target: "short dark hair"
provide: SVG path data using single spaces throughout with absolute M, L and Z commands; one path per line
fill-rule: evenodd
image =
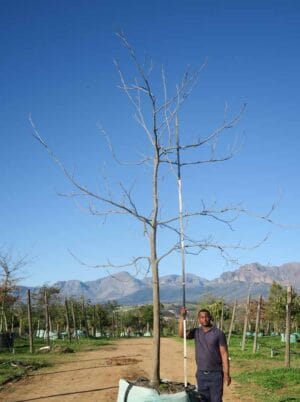
M 209 310 L 208 310 L 204 308 L 202 310 L 201 308 L 198 312 L 198 318 L 201 312 L 202 313 L 206 313 L 208 315 L 211 320 L 212 316 Z

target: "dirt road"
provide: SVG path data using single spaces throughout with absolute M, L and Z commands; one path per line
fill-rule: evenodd
M 7 385 L 0 395 L 0 400 L 7 402 L 43 401 L 60 402 L 78 401 L 87 402 L 116 402 L 118 390 L 118 382 L 120 378 L 136 378 L 140 376 L 148 377 L 151 370 L 151 357 L 152 339 L 146 338 L 126 339 L 114 342 L 110 345 L 102 347 L 98 350 L 74 354 L 69 362 L 33 372 L 29 377 Z M 182 374 L 183 370 L 182 345 L 174 339 L 163 338 L 161 346 L 161 377 L 175 381 L 183 381 Z M 195 362 L 194 364 L 193 348 L 188 348 L 188 382 L 194 383 Z M 224 401 L 229 402 L 242 401 L 239 397 L 234 395 L 234 385 L 226 387 Z

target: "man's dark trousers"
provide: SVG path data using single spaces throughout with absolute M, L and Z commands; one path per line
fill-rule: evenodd
M 223 373 L 220 371 L 198 371 L 196 375 L 198 388 L 199 393 L 205 397 L 204 401 L 215 402 L 222 402 L 223 388 Z

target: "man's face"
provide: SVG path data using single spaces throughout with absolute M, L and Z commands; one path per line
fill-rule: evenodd
M 198 316 L 198 320 L 200 325 L 204 327 L 209 327 L 211 326 L 211 322 L 210 315 L 208 313 L 204 312 L 200 312 Z

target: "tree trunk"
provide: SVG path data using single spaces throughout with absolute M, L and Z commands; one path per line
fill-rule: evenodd
M 0 332 L 3 332 L 3 330 L 7 332 L 8 331 L 7 324 L 6 316 L 5 311 L 5 302 L 6 292 L 3 296 L 3 299 L 1 305 L 1 315 L 0 328 Z
M 22 317 L 20 317 L 19 322 L 19 331 L 18 331 L 20 338 L 22 336 L 22 332 L 23 328 L 22 329 L 23 323 Z
M 98 306 L 97 311 L 97 318 L 98 316 L 97 320 L 98 318 L 99 328 L 100 335 L 102 338 L 103 334 L 102 321 L 102 316 L 100 308 Z
M 28 289 L 27 292 L 27 306 L 28 318 L 29 336 L 29 349 L 30 353 L 33 353 L 33 334 L 32 317 L 31 298 L 30 289 Z
M 96 338 L 96 307 L 97 306 L 93 305 L 93 330 L 92 328 L 93 334 L 92 332 L 94 338 L 95 336 Z
M 44 294 L 45 312 L 45 327 L 47 343 L 48 347 L 50 344 L 50 340 L 49 327 L 50 329 L 49 320 L 49 314 L 48 297 L 46 291 Z
M 82 309 L 83 323 L 83 327 L 86 333 L 87 338 L 89 335 L 89 330 L 88 325 L 86 312 L 86 308 L 84 300 L 84 297 L 82 300 Z
M 75 339 L 78 339 L 77 332 L 77 326 L 76 317 L 74 309 L 74 304 L 75 303 L 71 302 L 71 311 L 73 323 L 73 335 Z
M 153 161 L 153 170 L 152 193 L 152 208 L 150 236 L 149 238 L 150 244 L 150 259 L 152 274 L 153 300 L 153 361 L 152 372 L 150 381 L 152 386 L 158 386 L 160 383 L 160 314 L 160 303 L 159 280 L 158 262 L 157 255 L 157 227 L 158 205 L 158 179 L 159 157 L 159 147 L 156 126 L 156 116 L 154 113 L 154 132 L 155 144 L 154 148 L 155 154 Z M 153 105 L 153 110 L 155 110 L 155 105 Z
M 6 313 L 7 312 L 3 311 L 3 315 L 4 323 L 5 331 L 8 332 L 8 326 Z
M 151 385 L 158 386 L 160 382 L 160 302 L 159 287 L 158 266 L 157 261 L 153 261 L 151 265 L 152 265 L 152 275 L 153 297 L 153 361 L 151 381 Z
M 244 321 L 243 335 L 241 349 L 242 347 L 242 351 L 246 350 L 245 349 L 246 339 L 246 335 L 248 324 L 249 313 L 250 307 L 250 293 L 247 298 L 246 309 Z
M 224 318 L 224 301 L 222 300 L 221 314 L 220 321 L 220 330 L 224 331 L 223 330 Z
M 287 290 L 287 295 L 286 314 L 286 320 L 285 339 L 286 344 L 285 351 L 285 367 L 288 368 L 290 367 L 290 335 L 291 315 L 291 305 L 292 287 L 288 285 Z
M 71 342 L 72 338 L 71 337 L 71 331 L 70 326 L 69 313 L 68 302 L 66 298 L 65 301 L 65 310 L 66 318 L 67 330 L 69 342 Z
M 230 339 L 231 337 L 234 324 L 236 308 L 237 304 L 237 301 L 236 298 L 234 304 L 233 308 L 231 320 L 228 336 L 227 343 L 229 347 L 230 341 Z
M 12 311 L 11 314 L 11 327 L 10 332 L 13 333 L 14 333 L 14 315 Z
M 253 353 L 256 353 L 257 349 L 257 341 L 259 329 L 260 321 L 260 316 L 262 301 L 262 295 L 260 295 L 259 301 L 257 307 L 256 316 L 255 331 L 254 336 L 253 349 Z

